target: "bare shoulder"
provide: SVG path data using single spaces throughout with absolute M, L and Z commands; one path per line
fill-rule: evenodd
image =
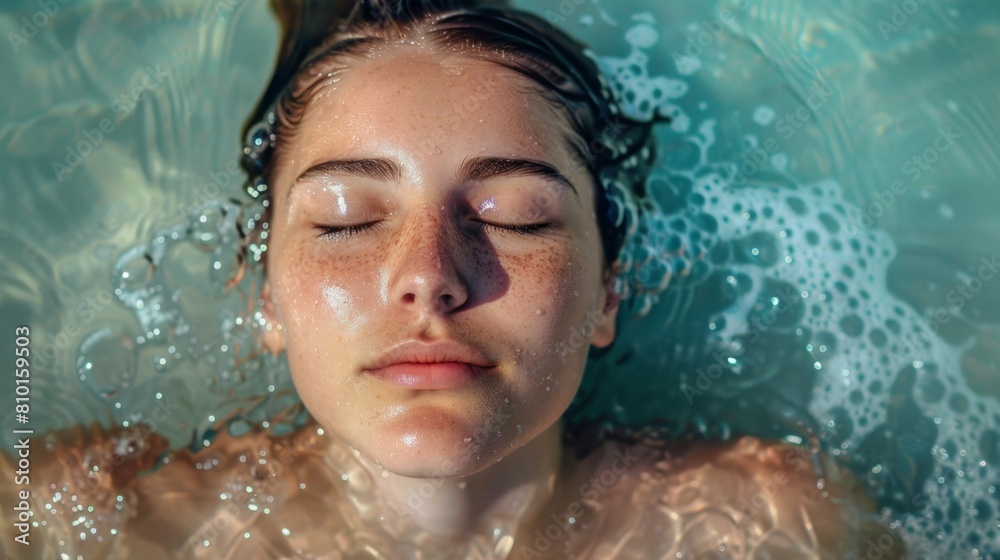
M 0 549 L 19 558 L 51 558 L 73 553 L 91 557 L 109 557 L 116 530 L 126 523 L 133 513 L 131 488 L 139 473 L 153 466 L 167 447 L 167 442 L 159 436 L 126 429 L 107 430 L 96 424 L 78 426 L 29 440 L 19 440 L 13 455 L 0 455 L 0 502 L 17 504 L 19 509 L 1 511 L 4 538 Z M 30 517 L 30 527 L 21 522 L 24 516 Z
M 874 501 L 851 473 L 837 465 L 832 459 L 800 447 L 748 437 L 726 442 L 606 443 L 587 468 L 599 485 L 601 475 L 606 478 L 608 495 L 623 494 L 617 499 L 629 501 L 614 507 L 644 512 L 615 517 L 632 519 L 637 526 L 655 517 L 658 532 L 645 543 L 635 543 L 659 554 L 689 554 L 697 558 L 717 557 L 721 553 L 738 557 L 755 551 L 758 557 L 794 558 L 801 557 L 840 558 L 849 553 L 863 554 L 874 545 L 883 559 L 904 558 L 906 549 L 900 539 L 876 520 Z M 632 480 L 631 484 L 617 484 L 612 473 L 621 472 L 621 478 Z M 604 498 L 604 503 L 618 503 Z
M 0 497 L 6 505 L 28 491 L 26 502 L 33 519 L 29 546 L 12 550 L 2 549 L 15 543 L 16 519 L 7 520 L 12 510 L 5 508 L 2 514 L 4 538 L 0 550 L 22 558 L 53 558 L 62 554 L 92 558 L 144 558 L 148 560 L 204 555 L 211 558 L 213 550 L 232 550 L 261 545 L 262 539 L 244 539 L 246 528 L 252 525 L 260 535 L 281 532 L 263 512 L 284 502 L 286 511 L 295 510 L 289 495 L 307 495 L 299 490 L 300 480 L 318 480 L 307 473 L 313 470 L 325 442 L 312 431 L 302 430 L 287 436 L 253 433 L 237 437 L 222 433 L 207 447 L 196 452 L 185 450 L 169 453 L 167 441 L 154 433 L 123 429 L 105 429 L 97 425 L 77 427 L 31 441 L 31 473 L 27 485 L 15 485 L 18 457 L 0 455 Z M 197 550 L 208 542 L 212 550 Z
M 215 557 L 221 549 L 233 557 L 293 556 L 295 547 L 305 544 L 287 533 L 286 527 L 315 526 L 317 530 L 333 531 L 342 525 L 333 505 L 342 494 L 329 469 L 324 467 L 322 459 L 330 454 L 329 439 L 317 434 L 317 429 L 308 427 L 280 437 L 266 432 L 253 432 L 238 436 L 220 433 L 209 446 L 196 452 L 186 450 L 170 455 L 156 472 L 137 481 L 134 490 L 137 501 L 142 504 L 140 513 L 131 520 L 127 530 L 129 541 L 123 548 L 127 550 L 157 548 L 186 557 Z M 318 515 L 323 520 L 322 524 L 306 521 Z

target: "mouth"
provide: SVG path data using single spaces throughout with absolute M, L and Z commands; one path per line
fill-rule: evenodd
M 489 371 L 495 368 L 496 364 L 475 348 L 450 340 L 441 340 L 431 343 L 414 340 L 409 340 L 398 344 L 376 357 L 364 368 L 364 372 L 387 382 L 411 389 L 432 390 L 453 389 L 467 384 L 481 377 Z
M 484 375 L 489 368 L 462 362 L 447 362 L 425 363 L 403 362 L 372 370 L 366 370 L 367 373 L 387 382 L 411 389 L 418 390 L 440 390 L 457 388 L 467 384 Z

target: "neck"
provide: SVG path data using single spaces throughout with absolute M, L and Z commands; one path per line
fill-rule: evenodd
M 482 471 L 466 477 L 438 479 L 410 478 L 386 471 L 359 452 L 355 455 L 374 481 L 376 493 L 388 502 L 389 507 L 412 520 L 420 529 L 444 537 L 457 537 L 492 528 L 494 521 L 502 519 L 520 522 L 529 520 L 537 515 L 552 497 L 562 458 L 561 437 L 562 421 L 559 420 L 525 445 Z

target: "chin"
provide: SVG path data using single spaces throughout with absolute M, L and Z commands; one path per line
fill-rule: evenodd
M 422 479 L 441 479 L 464 478 L 475 474 L 487 468 L 488 464 L 475 460 L 462 457 L 450 457 L 443 455 L 430 460 L 426 460 L 422 458 L 403 458 L 390 464 L 384 463 L 383 466 L 392 472 L 401 476 Z
M 408 436 L 405 441 L 383 441 L 379 449 L 361 450 L 367 457 L 386 469 L 398 475 L 414 478 L 424 478 L 433 479 L 466 477 L 482 471 L 496 460 L 491 461 L 492 453 L 488 450 L 450 444 L 443 445 L 430 442 L 414 444 Z
M 475 430 L 455 429 L 454 425 L 439 426 L 435 429 L 410 425 L 402 430 L 399 425 L 381 427 L 368 434 L 352 434 L 360 439 L 355 447 L 368 458 L 382 467 L 398 475 L 415 478 L 456 478 L 469 476 L 483 470 L 495 462 L 501 455 L 496 451 L 503 447 L 500 443 L 478 439 L 474 435 Z

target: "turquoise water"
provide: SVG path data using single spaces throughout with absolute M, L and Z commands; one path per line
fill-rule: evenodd
M 661 426 L 672 434 L 701 433 L 715 438 L 747 433 L 799 442 L 811 437 L 856 470 L 913 549 L 931 558 L 990 557 L 998 548 L 997 464 L 1000 459 L 1000 282 L 993 281 L 1000 251 L 998 121 L 1000 9 L 984 1 L 815 2 L 776 0 L 623 3 L 566 0 L 527 4 L 587 43 L 618 82 L 634 114 L 669 113 L 674 123 L 659 130 L 661 165 L 649 181 L 664 210 L 677 218 L 663 251 L 677 258 L 669 260 L 670 287 L 645 319 L 622 322 L 619 341 L 593 360 L 571 419 Z M 1 332 L 30 324 L 34 352 L 31 426 L 37 431 L 85 422 L 152 425 L 176 446 L 200 446 L 214 428 L 240 432 L 261 421 L 286 429 L 303 418 L 283 363 L 252 352 L 254 273 L 225 288 L 235 272 L 240 177 L 235 170 L 241 123 L 266 81 L 277 43 L 277 27 L 262 2 L 121 2 L 76 0 L 41 18 L 38 4 L 2 8 L 0 19 L 8 49 L 0 64 L 14 87 L 5 90 L 0 135 L 5 182 L 0 189 Z M 2 408 L 5 442 L 17 425 L 11 407 Z M 13 354 L 13 333 L 1 344 Z

